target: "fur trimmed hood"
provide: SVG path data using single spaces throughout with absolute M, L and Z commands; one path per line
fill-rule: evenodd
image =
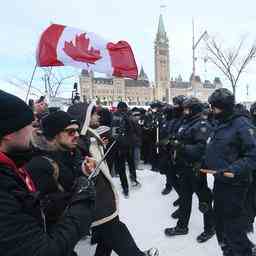
M 91 103 L 89 104 L 80 102 L 69 107 L 67 111 L 68 114 L 70 115 L 79 122 L 81 131 L 81 135 L 85 135 L 86 134 L 89 127 L 90 122 L 92 113 L 95 107 L 97 106 L 93 103 Z

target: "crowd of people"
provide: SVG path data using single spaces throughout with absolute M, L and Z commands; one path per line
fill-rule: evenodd
M 255 245 L 248 239 L 247 232 L 252 232 L 256 208 L 256 127 L 256 103 L 252 105 L 249 112 L 243 104 L 236 104 L 234 96 L 229 90 L 222 88 L 214 91 L 206 104 L 194 97 L 177 96 L 173 98 L 173 105 L 160 102 L 153 102 L 148 110 L 141 108 L 129 108 L 125 102 L 119 102 L 115 113 L 99 105 L 81 102 L 77 98 L 66 112 L 59 109 L 48 107 L 44 97 L 28 105 L 17 97 L 0 90 L 0 255 L 76 255 L 74 249 L 79 240 L 86 236 L 90 236 L 92 244 L 97 244 L 95 256 L 110 256 L 113 250 L 119 256 L 156 256 L 160 253 L 154 247 L 145 251 L 139 248 L 126 225 L 119 219 L 119 207 L 118 192 L 113 183 L 113 177 L 120 177 L 123 196 L 128 199 L 131 188 L 139 188 L 143 185 L 137 177 L 137 170 L 141 167 L 140 163 L 149 164 L 152 171 L 159 172 L 166 176 L 166 183 L 161 193 L 165 196 L 175 189 L 178 197 L 174 204 L 177 209 L 171 216 L 177 220 L 177 224 L 164 230 L 165 235 L 169 237 L 188 234 L 193 194 L 197 195 L 199 204 L 198 208 L 203 216 L 203 230 L 196 238 L 199 243 L 206 242 L 216 234 L 217 240 L 224 256 L 255 256 Z M 212 175 L 214 179 L 213 190 L 208 186 L 207 175 Z

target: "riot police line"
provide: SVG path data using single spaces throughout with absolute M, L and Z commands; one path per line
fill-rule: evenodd
M 35 159 L 20 159 L 29 145 L 17 146 L 12 146 L 16 143 L 23 143 L 17 134 L 13 142 L 12 134 L 31 123 L 33 118 L 27 107 L 17 99 L 2 92 L 0 104 L 8 104 L 9 100 L 15 107 L 10 108 L 16 119 L 7 119 L 6 115 L 3 120 L 12 120 L 0 126 L 0 166 L 3 177 L 8 182 L 2 184 L 2 204 L 0 213 L 5 221 L 0 221 L 0 226 L 5 239 L 0 241 L 0 247 L 10 251 L 10 255 L 23 255 L 24 249 L 29 244 L 25 237 L 29 235 L 24 229 L 20 234 L 16 232 L 19 226 L 16 218 L 25 223 L 32 216 L 31 237 L 35 237 L 37 233 L 47 241 L 50 247 L 41 243 L 43 255 L 55 251 L 60 256 L 68 248 L 66 255 L 75 255 L 73 250 L 76 243 L 92 229 L 92 242 L 98 244 L 95 256 L 110 255 L 112 250 L 123 256 L 132 254 L 154 256 L 158 255 L 158 251 L 152 248 L 144 252 L 137 247 L 125 224 L 121 222 L 117 213 L 116 192 L 111 180 L 111 176 L 119 176 L 124 196 L 128 199 L 131 187 L 140 188 L 141 184 L 137 177 L 137 172 L 142 162 L 151 166 L 152 171 L 159 172 L 166 176 L 166 184 L 161 194 L 165 195 L 175 190 L 179 196 L 173 204 L 179 208 L 171 216 L 177 220 L 175 227 L 167 227 L 164 231 L 165 235 L 170 237 L 188 234 L 193 194 L 198 195 L 198 211 L 202 213 L 203 221 L 202 231 L 195 239 L 200 243 L 206 242 L 216 234 L 217 240 L 224 256 L 254 256 L 255 247 L 246 234 L 252 230 L 256 209 L 255 173 L 256 167 L 256 143 L 255 130 L 256 104 L 252 105 L 250 112 L 240 104 L 235 104 L 234 96 L 229 90 L 222 88 L 213 92 L 206 104 L 194 97 L 176 96 L 173 100 L 173 105 L 154 102 L 149 110 L 137 108 L 130 109 L 125 102 L 119 102 L 115 114 L 102 107 L 80 102 L 78 94 L 67 112 L 47 108 L 42 97 L 33 107 L 35 116 L 32 126 L 36 127 L 36 137 L 45 139 L 39 143 L 45 148 L 37 148 Z M 11 202 L 15 202 L 16 216 L 10 216 L 11 224 L 7 227 L 7 221 L 10 209 L 6 210 L 3 205 L 11 206 Z M 25 240 L 20 245 L 21 254 L 11 248 L 10 244 L 17 241 L 16 233 Z M 207 181 L 209 175 L 213 176 L 214 181 L 213 190 L 209 188 Z M 37 197 L 36 186 L 44 190 L 44 196 Z M 40 240 L 34 239 L 33 251 L 40 247 Z M 20 122 L 17 118 L 21 110 L 25 113 Z M 9 177 L 8 172 L 12 168 L 15 173 L 14 177 Z M 27 171 L 19 168 L 25 162 Z M 45 171 L 48 167 L 53 171 L 52 175 Z M 127 177 L 126 162 L 129 170 L 129 177 Z M 51 231 L 56 237 L 52 241 Z M 107 202 L 104 208 L 100 202 Z M 33 221 L 39 217 L 39 224 Z M 64 243 L 71 238 L 70 244 Z M 47 203 L 42 208 L 41 202 Z M 33 143 L 33 151 L 37 144 Z M 80 208 L 86 213 L 81 214 Z
M 128 111 L 128 107 L 125 103 L 121 102 L 117 111 L 113 116 L 114 120 L 119 118 L 119 123 L 114 121 L 112 129 L 114 136 L 120 135 L 124 142 L 129 144 L 129 150 L 121 146 L 118 150 L 131 151 L 130 158 L 134 157 L 133 145 L 135 139 L 129 135 L 139 134 L 141 139 L 141 159 L 146 163 L 151 164 L 152 170 L 166 175 L 166 185 L 162 192 L 163 195 L 168 194 L 173 188 L 177 193 L 179 197 L 173 204 L 179 208 L 170 215 L 177 220 L 176 226 L 166 228 L 164 232 L 166 236 L 186 235 L 189 231 L 189 223 L 191 212 L 192 196 L 195 192 L 199 200 L 198 210 L 202 213 L 203 221 L 203 232 L 196 237 L 198 243 L 206 242 L 216 234 L 220 246 L 224 255 L 230 256 L 235 255 L 252 255 L 255 245 L 248 239 L 247 234 L 253 227 L 256 205 L 254 174 L 256 160 L 255 149 L 255 104 L 252 105 L 250 113 L 242 104 L 235 104 L 234 96 L 226 89 L 218 89 L 210 96 L 208 104 L 200 102 L 197 98 L 192 97 L 178 96 L 173 99 L 173 106 L 157 102 L 152 103 L 148 111 L 136 108 Z M 207 175 L 214 175 L 214 189 L 210 189 L 207 183 Z M 128 196 L 127 182 L 121 180 L 124 195 Z M 117 170 L 118 175 L 123 171 Z M 137 128 L 141 132 L 135 132 Z M 128 159 L 122 158 L 122 162 Z M 125 111 L 121 110 L 124 106 Z M 133 118 L 137 114 L 137 118 Z

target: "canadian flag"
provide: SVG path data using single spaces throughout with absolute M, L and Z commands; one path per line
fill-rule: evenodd
M 43 32 L 39 41 L 36 57 L 37 57 L 37 65 L 41 67 L 56 66 L 64 66 L 66 65 L 97 72 L 120 77 L 126 77 L 134 79 L 137 79 L 138 75 L 138 71 L 135 59 L 130 45 L 125 41 L 120 41 L 116 43 L 109 42 L 92 32 L 85 32 L 75 28 L 56 24 L 52 24 Z

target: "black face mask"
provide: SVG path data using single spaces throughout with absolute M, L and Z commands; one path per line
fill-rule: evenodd
M 173 117 L 176 118 L 180 118 L 183 114 L 183 108 L 181 107 L 174 107 L 173 112 Z
M 252 119 L 255 123 L 256 119 L 256 113 L 253 113 L 251 116 Z
M 222 112 L 217 114 L 213 113 L 213 117 L 217 120 L 221 122 L 224 122 L 229 119 L 229 118 L 232 114 L 232 112 L 222 111 Z
M 191 111 L 188 113 L 183 113 L 183 115 L 185 119 L 189 119 L 193 116 L 191 112 Z

